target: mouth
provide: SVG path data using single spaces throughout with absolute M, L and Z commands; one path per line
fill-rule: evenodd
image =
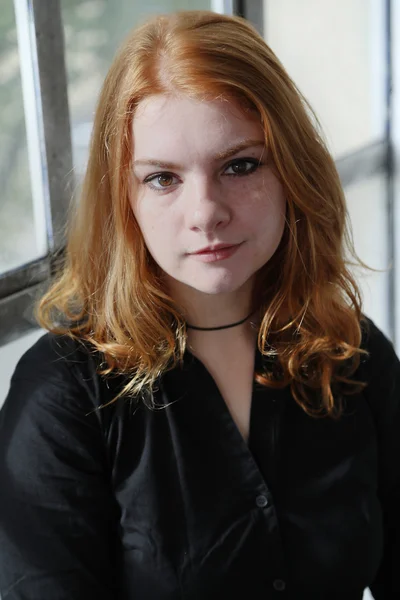
M 210 263 L 219 262 L 229 258 L 235 254 L 238 249 L 242 246 L 242 242 L 238 244 L 218 244 L 203 248 L 189 255 L 198 261 L 205 263 Z
M 220 243 L 222 244 L 217 244 L 206 247 L 192 253 L 190 254 L 195 255 L 213 254 L 219 251 L 231 249 L 238 247 L 241 244 L 226 244 Z

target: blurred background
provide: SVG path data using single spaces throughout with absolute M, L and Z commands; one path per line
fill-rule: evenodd
M 63 248 L 62 233 L 71 196 L 78 190 L 85 168 L 93 115 L 100 87 L 117 47 L 131 28 L 146 15 L 183 9 L 206 9 L 244 16 L 257 27 L 313 107 L 321 123 L 329 147 L 336 161 L 345 191 L 357 252 L 366 263 L 381 271 L 374 273 L 356 273 L 362 287 L 365 311 L 392 340 L 399 352 L 400 336 L 400 314 L 397 300 L 400 283 L 398 265 L 400 233 L 398 167 L 399 127 L 400 41 L 400 3 L 395 0 L 157 0 L 1 0 L 0 27 L 0 405 L 4 398 L 18 357 L 43 333 L 36 328 L 31 313 L 32 300 L 51 274 L 54 254 Z

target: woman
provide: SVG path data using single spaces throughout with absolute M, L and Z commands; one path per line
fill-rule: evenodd
M 344 259 L 348 249 L 345 202 L 335 166 L 318 133 L 302 97 L 270 49 L 245 20 L 207 12 L 187 12 L 154 18 L 137 29 L 125 42 L 106 79 L 96 113 L 89 162 L 79 206 L 71 222 L 65 266 L 38 308 L 39 323 L 50 331 L 19 361 L 1 416 L 1 582 L 3 599 L 133 599 L 137 600 L 255 598 L 360 599 L 368 585 L 377 599 L 398 598 L 400 429 L 399 414 L 400 368 L 391 344 L 362 313 L 359 292 Z

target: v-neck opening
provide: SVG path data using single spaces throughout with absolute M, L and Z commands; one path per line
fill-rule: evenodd
M 231 412 L 214 378 L 201 359 L 196 356 L 188 350 L 185 351 L 184 358 L 184 366 L 188 366 L 191 364 L 195 364 L 202 369 L 215 391 L 218 398 L 219 403 L 222 403 L 224 413 L 228 416 L 231 424 L 234 428 L 241 441 L 246 447 L 249 453 L 251 454 L 252 432 L 254 432 L 254 415 L 255 397 L 257 393 L 256 385 L 258 385 L 255 379 L 255 373 L 261 369 L 263 357 L 257 345 L 256 345 L 254 357 L 253 375 L 250 406 L 249 423 L 248 436 L 247 441 L 243 436 L 233 417 Z
M 262 385 L 253 378 L 248 439 L 244 439 L 213 377 L 202 361 L 188 350 L 185 354 L 183 364 L 184 376 L 183 380 L 188 394 L 193 396 L 196 400 L 208 399 L 204 409 L 208 418 L 214 421 L 211 427 L 212 435 L 216 433 L 221 439 L 215 450 L 220 447 L 223 453 L 227 453 L 227 447 L 235 448 L 235 455 L 238 459 L 247 457 L 249 472 L 254 472 L 267 487 L 275 487 L 279 458 L 280 422 L 285 409 L 286 401 L 291 394 L 289 385 L 282 389 L 273 389 Z M 257 347 L 256 348 L 253 373 L 262 372 L 265 359 Z M 197 406 L 194 413 L 200 418 Z

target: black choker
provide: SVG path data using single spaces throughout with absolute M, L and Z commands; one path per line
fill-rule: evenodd
M 194 330 L 203 331 L 210 331 L 221 330 L 230 328 L 238 326 L 246 322 L 250 317 L 253 313 L 253 312 L 247 316 L 243 319 L 237 322 L 230 324 L 222 326 L 214 327 L 199 327 L 191 325 L 187 323 L 186 324 L 186 328 L 189 328 Z

